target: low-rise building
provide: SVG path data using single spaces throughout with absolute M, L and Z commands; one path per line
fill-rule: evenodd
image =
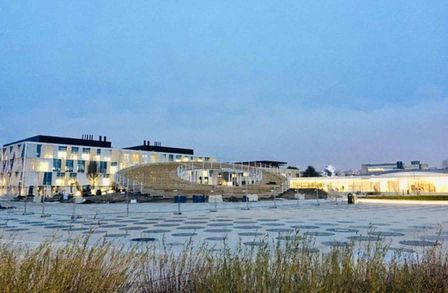
M 386 173 L 378 175 L 341 176 L 325 177 L 301 177 L 289 179 L 289 188 L 298 189 L 319 189 L 330 193 L 347 193 L 351 192 L 358 193 L 386 194 L 403 195 L 432 194 L 448 194 L 448 172 L 441 170 L 425 170 L 409 171 L 405 170 Z
M 3 145 L 0 155 L 0 195 L 48 195 L 58 193 L 79 193 L 87 189 L 99 189 L 106 190 L 111 188 L 114 182 L 114 174 L 120 170 L 140 164 L 166 162 L 214 161 L 214 158 L 194 155 L 194 149 L 175 148 L 163 146 L 159 143 L 152 145 L 145 141 L 142 145 L 125 148 L 113 148 L 111 143 L 105 136 L 95 140 L 92 135 L 84 135 L 80 138 L 74 138 L 38 135 Z
M 400 170 L 425 170 L 429 169 L 429 168 L 428 164 L 421 163 L 420 161 L 412 161 L 411 160 L 410 165 L 406 165 L 403 161 L 398 161 L 394 163 L 376 163 L 362 164 L 361 169 L 361 174 L 363 175 L 374 174 L 379 174 L 387 172 L 395 171 Z

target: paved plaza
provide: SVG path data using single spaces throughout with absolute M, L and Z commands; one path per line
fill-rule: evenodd
M 282 200 L 276 202 L 277 209 L 271 201 L 249 203 L 248 211 L 245 203 L 220 203 L 216 206 L 208 203 L 187 203 L 181 205 L 181 215 L 176 214 L 179 205 L 172 203 L 111 204 L 76 204 L 46 203 L 43 209 L 42 203 L 27 203 L 26 210 L 24 202 L 0 202 L 4 205 L 15 206 L 15 209 L 0 210 L 0 234 L 3 241 L 15 241 L 32 245 L 56 237 L 58 242 L 63 242 L 72 237 L 89 234 L 93 240 L 108 239 L 122 243 L 164 243 L 169 247 L 182 247 L 186 241 L 191 240 L 195 243 L 207 242 L 210 247 L 221 248 L 225 243 L 233 245 L 240 241 L 245 246 L 256 246 L 268 239 L 283 241 L 297 232 L 314 238 L 316 249 L 324 251 L 335 245 L 345 245 L 350 243 L 383 240 L 390 244 L 392 250 L 399 249 L 410 252 L 448 240 L 448 206 L 438 205 L 377 204 L 363 203 L 348 206 L 346 202 L 320 201 L 307 200 L 299 202 Z

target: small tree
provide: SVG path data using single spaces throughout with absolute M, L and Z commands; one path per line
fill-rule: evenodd
M 315 169 L 313 166 L 308 166 L 306 170 L 303 172 L 302 177 L 320 177 L 320 175 Z
M 87 176 L 90 181 L 90 182 L 92 186 L 92 190 L 95 186 L 96 180 L 98 179 L 99 175 L 98 167 L 98 163 L 95 161 L 90 161 L 87 168 Z

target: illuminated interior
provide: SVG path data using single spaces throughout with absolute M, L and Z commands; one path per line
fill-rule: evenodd
M 291 178 L 289 181 L 290 188 L 299 189 L 320 189 L 330 193 L 345 192 L 376 193 L 409 195 L 421 194 L 448 193 L 448 174 L 444 173 L 426 172 L 405 172 L 401 173 L 386 174 L 378 176 L 355 176 L 315 177 L 307 177 Z

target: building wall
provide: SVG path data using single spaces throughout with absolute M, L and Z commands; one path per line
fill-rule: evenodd
M 398 172 L 396 173 L 388 174 L 377 176 L 355 176 L 315 177 L 310 177 L 290 178 L 288 187 L 297 189 L 300 188 L 314 188 L 321 189 L 329 193 L 336 192 L 351 192 L 372 193 L 395 194 L 407 195 L 408 194 L 437 194 L 448 193 L 448 173 L 424 172 Z
M 113 183 L 114 174 L 118 171 L 125 168 L 140 164 L 163 162 L 176 162 L 200 161 L 204 160 L 209 161 L 215 160 L 214 158 L 168 153 L 152 152 L 111 148 L 92 147 L 77 145 L 67 145 L 30 142 L 23 142 L 3 147 L 0 155 L 0 195 L 23 195 L 31 193 L 35 195 L 50 195 L 58 192 L 71 193 L 77 193 L 78 189 L 93 184 L 98 188 L 103 190 L 110 189 Z M 87 171 L 90 161 L 98 161 L 99 176 L 95 182 L 88 178 Z

